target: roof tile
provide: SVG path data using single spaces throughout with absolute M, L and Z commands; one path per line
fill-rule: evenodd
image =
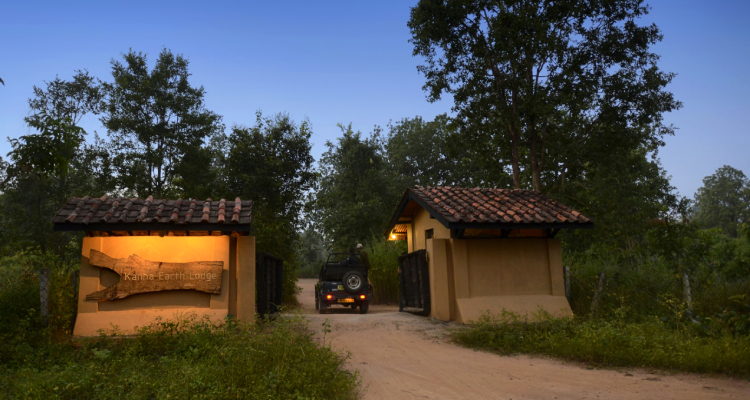
M 496 222 L 513 223 L 540 223 L 589 224 L 592 220 L 578 212 L 535 191 L 521 190 L 448 187 L 416 187 L 408 189 L 447 220 L 451 222 L 479 223 L 492 223 Z
M 53 224 L 73 224 L 77 225 L 100 224 L 120 225 L 112 230 L 127 231 L 127 224 L 137 223 L 158 224 L 168 223 L 175 224 L 205 223 L 212 224 L 224 224 L 228 218 L 227 209 L 232 209 L 231 223 L 241 225 L 250 224 L 252 220 L 252 201 L 242 201 L 239 197 L 232 201 L 223 200 L 215 201 L 208 199 L 200 204 L 196 199 L 180 200 L 155 199 L 151 195 L 147 199 L 131 198 L 110 198 L 106 195 L 99 198 L 91 198 L 87 196 L 82 198 L 72 198 L 60 209 L 53 219 Z

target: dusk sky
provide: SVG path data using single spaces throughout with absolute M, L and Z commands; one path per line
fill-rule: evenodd
M 421 88 L 425 79 L 415 70 L 422 60 L 413 56 L 406 24 L 415 1 L 356 2 L 352 1 L 198 2 L 54 2 L 18 1 L 4 3 L 0 15 L 0 76 L 6 83 L 0 87 L 0 154 L 4 158 L 10 147 L 4 137 L 15 137 L 29 132 L 23 121 L 33 86 L 56 78 L 69 79 L 77 69 L 85 69 L 102 80 L 111 81 L 110 60 L 131 49 L 147 53 L 152 65 L 162 47 L 189 58 L 192 85 L 206 88 L 206 107 L 222 116 L 228 128 L 234 124 L 253 124 L 257 109 L 268 115 L 286 111 L 296 122 L 308 118 L 313 126 L 314 157 L 318 160 L 326 140 L 334 140 L 341 134 L 336 123 L 353 124 L 354 129 L 368 134 L 376 124 L 385 127 L 389 121 L 418 115 L 428 119 L 451 110 L 452 99 L 430 104 Z M 692 197 L 704 177 L 726 164 L 750 173 L 750 39 L 750 1 L 692 1 L 654 0 L 646 22 L 655 22 L 662 30 L 665 39 L 653 49 L 662 56 L 660 68 L 679 74 L 669 88 L 685 107 L 666 116 L 666 121 L 680 128 L 658 155 L 680 194 Z M 95 131 L 106 138 L 106 131 L 93 115 L 82 124 L 90 135 Z

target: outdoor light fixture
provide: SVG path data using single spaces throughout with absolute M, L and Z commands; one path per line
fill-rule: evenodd
M 395 240 L 396 239 L 396 235 L 394 234 L 392 234 L 391 237 L 392 240 Z

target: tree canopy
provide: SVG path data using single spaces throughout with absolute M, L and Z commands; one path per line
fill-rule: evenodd
M 174 55 L 169 49 L 162 49 L 153 68 L 149 71 L 146 54 L 131 51 L 123 55 L 124 62 L 112 60 L 112 75 L 115 82 L 102 84 L 107 97 L 101 121 L 108 130 L 119 186 L 127 188 L 141 196 L 169 197 L 179 191 L 174 184 L 179 169 L 186 170 L 180 163 L 193 162 L 205 162 L 200 168 L 210 168 L 206 158 L 193 153 L 203 145 L 206 138 L 223 131 L 220 116 L 205 108 L 204 101 L 205 91 L 203 87 L 194 87 L 189 84 L 188 60 L 181 55 Z
M 658 70 L 658 57 L 649 48 L 663 37 L 655 25 L 638 26 L 637 20 L 647 14 L 648 8 L 641 0 L 539 2 L 530 0 L 487 0 L 468 2 L 457 0 L 421 0 L 412 10 L 408 25 L 411 31 L 414 55 L 423 57 L 427 63 L 417 68 L 427 78 L 424 87 L 429 101 L 436 101 L 445 93 L 451 94 L 465 140 L 477 142 L 497 151 L 478 153 L 490 165 L 508 171 L 514 188 L 530 187 L 538 191 L 548 191 L 564 185 L 586 160 L 580 155 L 595 137 L 605 135 L 626 135 L 635 139 L 628 149 L 612 148 L 610 154 L 661 144 L 662 136 L 672 133 L 672 128 L 662 124 L 662 114 L 681 106 L 665 88 L 675 75 Z
M 695 195 L 694 219 L 708 228 L 718 228 L 731 237 L 738 237 L 739 226 L 744 223 L 750 223 L 750 181 L 742 171 L 726 165 L 717 170 L 713 175 L 708 176 L 703 179 L 703 186 L 698 189 Z

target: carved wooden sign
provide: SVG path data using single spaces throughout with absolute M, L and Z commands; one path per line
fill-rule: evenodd
M 103 299 L 111 300 L 121 299 L 134 294 L 170 290 L 195 290 L 220 295 L 223 267 L 223 261 L 201 261 L 182 263 L 173 263 L 143 260 L 135 254 L 125 259 L 118 259 L 112 258 L 96 250 L 90 250 L 90 265 L 112 270 L 120 275 L 120 281 L 116 284 L 103 290 L 92 293 L 86 296 L 86 300 Z

